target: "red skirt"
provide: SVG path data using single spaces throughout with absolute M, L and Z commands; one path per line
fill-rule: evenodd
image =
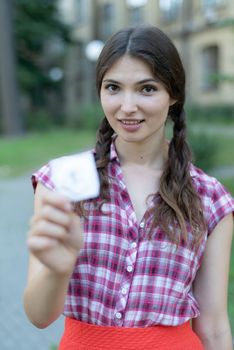
M 65 330 L 59 346 L 59 350 L 191 350 L 205 350 L 200 340 L 193 331 L 189 322 L 179 326 L 157 326 L 142 328 L 130 328 L 120 327 L 98 326 L 82 322 L 70 318 L 66 318 L 65 323 Z

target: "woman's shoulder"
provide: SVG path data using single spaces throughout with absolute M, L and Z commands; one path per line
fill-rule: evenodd
M 190 168 L 190 174 L 197 189 L 203 193 L 209 196 L 213 195 L 216 191 L 218 191 L 222 188 L 226 190 L 228 192 L 225 188 L 223 184 L 215 177 L 205 172 L 205 171 L 191 163 Z
M 208 233 L 211 233 L 216 225 L 223 217 L 232 212 L 234 212 L 234 199 L 230 192 L 226 189 L 224 185 L 214 177 L 206 173 L 201 169 L 191 164 L 190 172 L 196 189 L 200 197 L 203 204 L 203 209 L 205 217 L 206 215 L 208 226 Z
M 51 173 L 50 162 L 52 161 L 48 161 L 48 162 L 32 173 L 31 178 L 33 189 L 35 191 L 38 184 L 39 183 L 41 183 L 46 187 L 51 190 L 54 190 L 54 186 L 55 187 L 51 179 Z

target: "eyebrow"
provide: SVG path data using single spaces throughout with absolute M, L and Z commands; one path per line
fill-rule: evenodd
M 155 79 L 151 78 L 147 78 L 137 82 L 136 85 L 139 85 L 151 82 L 156 83 L 160 82 L 159 81 Z M 120 84 L 122 83 L 112 79 L 106 79 L 102 81 L 104 82 L 102 83 L 111 83 L 116 84 Z

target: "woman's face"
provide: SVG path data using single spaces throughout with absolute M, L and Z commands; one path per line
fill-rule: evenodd
M 169 107 L 176 102 L 169 95 L 163 84 L 153 75 L 149 66 L 142 60 L 126 55 L 118 60 L 105 74 L 103 78 L 100 95 L 101 99 L 101 103 L 106 117 L 109 123 L 119 138 L 129 142 L 142 142 L 156 136 L 160 137 L 164 137 L 165 124 L 168 114 Z

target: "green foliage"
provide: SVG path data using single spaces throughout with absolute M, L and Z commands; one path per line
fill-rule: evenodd
M 205 171 L 208 171 L 216 166 L 216 152 L 218 148 L 217 142 L 215 138 L 204 132 L 202 133 L 198 133 L 190 131 L 188 134 L 188 140 L 193 153 L 194 162 L 196 166 L 197 166 Z
M 234 106 L 232 105 L 222 105 L 221 104 L 217 105 L 204 106 L 196 105 L 187 105 L 186 107 L 186 111 L 189 122 L 193 122 L 191 121 L 198 122 L 196 121 L 203 122 L 211 122 L 232 123 L 234 120 Z
M 217 166 L 216 157 L 216 151 L 218 151 L 219 144 L 214 136 L 209 134 L 206 127 L 204 127 L 204 131 L 201 132 L 200 129 L 194 128 L 193 127 L 195 123 L 191 120 L 189 123 L 189 129 L 187 133 L 187 141 L 192 151 L 193 161 L 194 164 L 205 171 L 207 171 Z M 166 136 L 169 141 L 173 135 L 173 124 L 169 119 L 166 128 Z M 201 125 L 201 123 L 198 124 Z
M 228 189 L 233 196 L 234 196 L 234 179 L 232 178 L 228 178 L 223 180 L 221 179 L 222 184 Z M 233 265 L 233 283 L 234 281 L 234 263 Z
M 217 82 L 220 83 L 229 83 L 233 85 L 234 83 L 234 76 L 225 74 L 221 74 L 217 73 L 216 74 L 212 74 L 211 77 L 212 80 Z
M 76 126 L 84 129 L 97 131 L 97 130 L 104 115 L 104 113 L 100 104 L 96 103 L 97 104 L 92 104 L 81 107 L 79 111 L 80 116 Z
M 55 344 L 53 344 L 51 345 L 49 350 L 57 350 L 58 348 L 59 347 Z
M 41 131 L 51 129 L 54 123 L 53 124 L 52 116 L 46 110 L 42 109 L 36 109 L 34 113 L 30 113 L 26 114 L 26 118 L 25 122 L 27 130 L 36 131 Z
M 61 86 L 61 81 L 54 82 L 49 76 L 49 72 L 52 67 L 62 67 L 63 62 L 63 57 L 66 44 L 70 42 L 69 29 L 59 18 L 57 11 L 57 0 L 39 0 L 35 1 L 21 0 L 14 0 L 15 45 L 17 57 L 17 72 L 20 87 L 24 94 L 29 97 L 30 103 L 30 108 L 34 109 L 36 106 L 46 107 L 47 103 L 47 96 L 49 91 L 53 91 L 60 90 Z

